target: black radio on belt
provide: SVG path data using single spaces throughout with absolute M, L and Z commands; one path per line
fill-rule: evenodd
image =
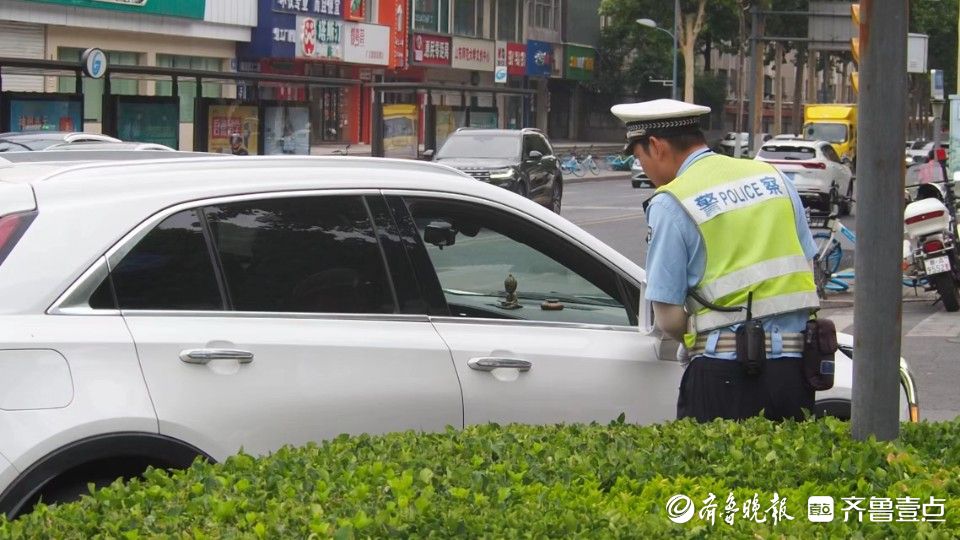
M 763 371 L 766 360 L 766 339 L 762 321 L 753 318 L 752 309 L 752 291 L 748 293 L 746 312 L 746 321 L 738 327 L 735 334 L 737 358 L 748 376 L 759 376 Z M 707 301 L 695 292 L 690 292 L 690 296 L 702 305 L 715 311 L 728 312 L 738 312 L 745 309 L 741 307 L 722 307 Z
M 749 291 L 746 312 L 746 321 L 738 327 L 735 334 L 736 338 L 736 344 L 737 358 L 748 376 L 759 376 L 763 371 L 766 360 L 766 340 L 762 321 L 752 317 L 752 292 Z

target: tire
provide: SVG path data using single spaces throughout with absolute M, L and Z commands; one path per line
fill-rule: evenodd
M 598 166 L 592 158 L 589 163 L 589 170 L 592 174 L 596 176 L 599 175 L 600 171 Z
M 529 198 L 529 191 L 526 184 L 525 180 L 519 179 L 517 187 L 517 193 L 525 198 Z
M 840 215 L 845 216 L 851 216 L 853 205 L 854 180 L 852 177 L 848 186 L 847 192 L 840 205 Z
M 940 274 L 935 275 L 930 278 L 933 283 L 935 288 L 943 301 L 944 307 L 947 312 L 957 312 L 960 308 L 960 294 L 958 294 L 957 285 L 953 278 L 952 272 L 945 272 Z
M 831 276 L 837 272 L 842 262 L 843 253 L 842 248 L 837 240 L 833 240 L 832 246 L 826 253 L 822 259 L 815 260 L 814 267 L 814 278 L 818 297 L 822 299 L 826 299 L 826 288 L 830 281 Z M 828 240 L 830 235 L 827 233 L 818 233 L 814 235 L 814 239 L 818 247 L 818 253 L 821 251 L 823 243 Z
M 554 178 L 553 185 L 550 208 L 555 214 L 559 215 L 561 214 L 562 198 L 563 190 L 561 178 L 559 176 Z

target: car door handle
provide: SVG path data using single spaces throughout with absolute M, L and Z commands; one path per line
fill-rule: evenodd
M 191 349 L 183 350 L 180 354 L 180 358 L 183 362 L 191 364 L 206 364 L 212 360 L 235 360 L 242 364 L 247 364 L 252 362 L 254 358 L 254 354 L 248 351 L 231 349 L 203 348 L 201 349 Z
M 478 357 L 470 359 L 467 363 L 470 368 L 475 370 L 488 372 L 498 368 L 511 368 L 516 369 L 521 372 L 528 372 L 532 367 L 532 362 L 520 359 L 510 358 L 488 357 Z

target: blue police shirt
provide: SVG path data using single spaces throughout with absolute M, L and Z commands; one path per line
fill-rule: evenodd
M 684 305 L 688 291 L 696 286 L 704 276 L 706 260 L 705 246 L 696 225 L 677 200 L 669 196 L 655 196 L 650 201 L 646 211 L 650 233 L 646 265 L 647 287 L 645 295 L 646 300 L 676 305 Z M 761 318 L 767 335 L 772 337 L 772 357 L 800 357 L 801 353 L 778 353 L 779 333 L 798 333 L 804 330 L 809 316 L 809 308 L 793 312 Z M 785 181 L 786 186 L 793 203 L 796 228 L 805 256 L 810 260 L 818 251 L 807 223 L 801 200 L 791 181 Z M 689 155 L 678 171 L 677 177 L 699 159 L 714 154 L 708 148 Z M 705 356 L 722 359 L 735 359 L 735 353 L 714 353 L 708 347 Z M 721 333 L 734 332 L 739 324 L 722 329 L 715 330 L 709 334 L 718 337 Z

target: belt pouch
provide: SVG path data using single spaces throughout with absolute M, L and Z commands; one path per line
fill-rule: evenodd
M 765 333 L 760 320 L 752 319 L 740 325 L 736 331 L 736 341 L 737 357 L 748 376 L 758 376 L 762 373 L 766 359 Z

